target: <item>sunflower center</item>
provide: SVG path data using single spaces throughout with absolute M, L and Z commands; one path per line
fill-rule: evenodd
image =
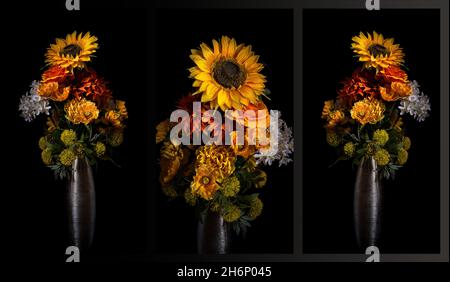
M 218 83 L 224 87 L 229 89 L 233 88 L 238 88 L 245 80 L 245 73 L 241 67 L 235 62 L 231 60 L 221 59 L 216 64 L 213 70 L 213 76 L 217 83 Z
M 367 48 L 372 55 L 376 56 L 381 55 L 385 55 L 389 54 L 389 53 L 388 49 L 384 46 L 379 44 L 373 44 Z
M 202 184 L 206 185 L 210 183 L 210 178 L 206 176 L 203 176 L 201 180 Z
M 82 49 L 81 47 L 75 44 L 69 44 L 62 49 L 60 53 L 62 55 L 70 55 L 74 57 L 75 57 L 79 54 Z

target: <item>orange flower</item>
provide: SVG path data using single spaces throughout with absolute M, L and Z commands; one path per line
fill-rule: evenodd
M 408 97 L 412 92 L 412 88 L 409 83 L 397 82 L 392 82 L 390 86 L 391 87 L 386 88 L 384 87 L 380 87 L 380 89 L 381 97 L 386 101 L 393 102 L 391 101 L 396 101 L 401 98 Z
M 216 192 L 219 188 L 217 181 L 218 175 L 217 171 L 213 169 L 207 165 L 201 165 L 196 169 L 196 173 L 191 184 L 191 188 L 193 193 L 198 195 L 206 200 L 211 200 Z
M 343 83 L 343 87 L 338 91 L 339 100 L 343 101 L 346 106 L 350 106 L 356 101 L 366 97 L 374 97 L 379 93 L 375 88 L 371 86 L 370 82 L 363 72 L 358 70 L 353 73 L 351 77 L 346 79 Z
M 377 74 L 377 77 L 383 79 L 383 78 L 388 82 L 404 82 L 404 83 L 408 82 L 408 77 L 405 71 L 403 71 L 400 67 L 396 66 L 391 66 L 389 67 L 384 69 Z
M 88 72 L 83 72 L 79 78 L 80 81 L 77 87 L 74 88 L 74 96 L 79 99 L 83 97 L 91 98 L 94 101 L 101 107 L 105 106 L 107 101 L 111 98 L 112 93 L 108 88 L 104 79 L 98 76 L 95 71 L 91 70 L 86 71 Z
M 54 101 L 60 101 L 58 102 L 64 101 L 68 98 L 70 91 L 70 87 L 60 87 L 58 83 L 59 82 L 49 82 L 47 83 L 41 83 L 41 84 L 38 90 L 38 94 L 41 96 L 46 97 Z
M 56 82 L 60 84 L 65 81 L 67 77 L 71 76 L 69 72 L 65 69 L 61 67 L 57 66 L 53 66 L 46 70 L 42 75 L 42 81 L 43 83 Z
M 76 99 L 72 100 L 65 105 L 66 118 L 71 122 L 75 124 L 79 124 L 82 123 L 87 125 L 93 121 L 98 118 L 99 113 L 98 109 L 94 103 L 83 98 L 84 99 L 78 100 Z
M 230 133 L 231 141 L 231 146 L 234 152 L 237 156 L 241 156 L 246 159 L 253 155 L 255 152 L 255 146 L 253 145 L 249 145 L 248 135 L 246 134 L 245 133 L 244 140 L 244 144 L 238 144 L 237 132 L 235 131 L 234 131 Z
M 384 116 L 385 107 L 383 103 L 376 99 L 366 98 L 362 100 L 355 103 L 352 108 L 350 112 L 351 113 L 351 117 L 363 125 L 368 124 L 366 123 L 374 124 L 382 120 Z

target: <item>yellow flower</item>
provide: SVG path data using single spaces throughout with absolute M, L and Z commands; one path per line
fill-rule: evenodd
M 123 130 L 121 129 L 114 129 L 108 137 L 109 137 L 108 140 L 109 145 L 113 146 L 111 147 L 116 147 L 120 146 L 123 142 Z
M 328 131 L 326 137 L 327 142 L 330 146 L 337 147 L 341 142 L 341 141 L 337 133 L 333 131 Z
M 58 82 L 50 82 L 46 83 L 41 83 L 38 90 L 38 94 L 43 97 L 46 97 L 54 101 L 60 101 L 58 102 L 64 101 L 68 98 L 70 91 L 70 87 L 66 87 L 60 88 Z
M 253 199 L 250 204 L 250 208 L 248 214 L 249 217 L 254 220 L 255 219 L 259 216 L 261 215 L 263 208 L 263 202 L 257 197 Z
M 389 135 L 386 130 L 380 129 L 379 129 L 375 131 L 373 135 L 373 140 L 377 145 L 384 146 L 387 142 L 389 139 Z
M 101 142 L 97 142 L 95 146 L 95 151 L 97 155 L 97 156 L 101 157 L 105 154 L 106 150 L 106 148 L 105 144 Z
M 59 66 L 71 71 L 75 68 L 84 68 L 87 62 L 91 61 L 91 58 L 98 48 L 97 37 L 93 36 L 88 32 L 83 35 L 83 33 L 77 34 L 75 30 L 72 34 L 67 35 L 65 39 L 57 38 L 55 44 L 51 44 L 46 53 L 46 63 L 53 66 Z
M 328 119 L 328 117 L 330 114 L 334 109 L 334 101 L 332 100 L 328 100 L 324 102 L 324 106 L 322 112 L 322 116 L 321 114 L 322 119 Z
M 350 44 L 353 51 L 366 68 L 373 67 L 378 71 L 391 66 L 396 66 L 402 64 L 404 61 L 404 55 L 402 50 L 398 44 L 394 44 L 393 38 L 385 39 L 382 34 L 378 34 L 374 30 L 373 35 L 367 32 L 367 37 L 364 33 L 360 32 L 359 36 L 355 36 L 351 39 L 354 43 Z
M 82 123 L 86 125 L 97 119 L 99 114 L 99 111 L 95 103 L 87 100 L 84 98 L 80 100 L 74 99 L 68 102 L 65 106 L 66 117 L 71 123 L 78 124 Z
M 186 189 L 184 193 L 184 197 L 187 204 L 191 206 L 195 206 L 197 202 L 197 199 L 195 195 L 193 194 L 191 189 Z
M 409 83 L 399 82 L 392 82 L 390 86 L 390 88 L 380 87 L 380 93 L 383 100 L 391 102 L 394 101 L 410 96 L 412 93 L 412 88 L 410 84 Z
M 240 217 L 241 215 L 241 211 L 238 206 L 234 205 L 229 205 L 231 206 L 226 207 L 225 212 L 223 216 L 224 221 L 227 222 L 233 222 L 237 221 Z
M 344 146 L 344 151 L 345 155 L 349 156 L 347 157 L 352 157 L 354 153 L 355 149 L 355 145 L 351 142 L 347 142 Z
M 329 128 L 333 128 L 340 124 L 344 122 L 345 118 L 345 114 L 341 111 L 340 110 L 336 110 L 331 112 L 330 112 L 328 116 L 328 123 L 326 127 Z
M 266 78 L 260 72 L 263 68 L 262 64 L 258 62 L 259 56 L 255 55 L 250 45 L 246 46 L 243 44 L 237 45 L 235 39 L 231 39 L 223 35 L 220 41 L 213 40 L 213 48 L 202 42 L 199 49 L 193 49 L 190 57 L 196 65 L 190 69 L 190 77 L 195 80 L 193 86 L 199 89 L 193 94 L 201 93 L 201 102 L 209 102 L 211 108 L 215 108 L 219 107 L 223 110 L 232 109 L 240 109 L 250 103 L 255 104 L 263 93 L 265 86 Z
M 265 186 L 267 181 L 267 175 L 263 170 L 259 170 L 259 168 L 256 172 L 256 177 L 254 181 L 255 188 L 259 189 Z
M 74 152 L 70 149 L 65 149 L 60 153 L 59 158 L 60 162 L 65 166 L 71 166 L 73 162 L 76 158 L 76 156 Z
M 360 124 L 364 125 L 368 123 L 374 124 L 378 122 L 384 118 L 384 112 L 385 108 L 383 103 L 378 100 L 366 98 L 362 100 L 355 103 L 352 108 L 350 112 L 352 118 L 359 122 Z
M 128 113 L 127 109 L 125 105 L 125 101 L 120 100 L 116 100 L 116 109 L 119 113 L 122 119 L 127 119 L 128 117 Z
M 183 151 L 180 146 L 176 146 L 169 141 L 167 141 L 163 144 L 160 153 L 161 158 L 160 163 L 161 172 L 160 170 L 160 181 L 164 186 L 168 183 L 174 178 L 178 171 L 181 165 L 181 162 L 184 156 Z
M 64 130 L 61 135 L 60 138 L 61 141 L 67 146 L 73 145 L 77 139 L 77 137 L 76 132 L 70 129 L 68 130 Z
M 157 133 L 156 134 L 156 144 L 157 144 L 163 141 L 166 137 L 170 130 L 170 126 L 169 128 L 170 123 L 169 120 L 165 120 L 161 122 L 156 126 Z
M 39 144 L 39 148 L 42 150 L 45 150 L 47 147 L 47 141 L 46 136 L 45 138 L 44 136 L 40 138 L 38 144 Z
M 205 165 L 212 170 L 217 170 L 219 176 L 219 183 L 225 178 L 229 176 L 233 173 L 235 169 L 235 165 L 236 157 L 231 147 L 229 146 L 206 145 L 200 147 L 196 152 L 196 162 L 197 166 L 201 165 Z
M 219 188 L 218 181 L 218 171 L 206 165 L 202 165 L 196 168 L 196 173 L 191 184 L 191 190 L 194 195 L 198 195 L 202 198 L 206 200 L 211 200 L 214 196 L 216 192 Z
M 232 176 L 225 179 L 222 183 L 221 190 L 224 196 L 228 197 L 232 197 L 236 196 L 240 189 L 240 184 L 239 180 L 236 176 Z
M 376 162 L 379 166 L 383 166 L 387 165 L 390 161 L 390 156 L 388 151 L 384 149 L 380 149 L 375 152 L 374 158 Z
M 411 145 L 411 141 L 409 137 L 405 136 L 403 140 L 403 149 L 408 150 L 410 149 Z
M 231 145 L 231 147 L 236 155 L 247 159 L 255 153 L 255 146 L 253 145 L 249 145 L 248 134 L 247 130 L 244 137 L 244 145 L 238 145 L 237 131 L 234 131 L 230 133 Z
M 52 162 L 52 152 L 50 148 L 45 148 L 41 153 L 41 158 L 44 164 L 46 165 L 50 165 Z
M 120 112 L 114 110 L 110 110 L 105 113 L 104 120 L 107 124 L 111 124 L 114 127 L 118 128 L 122 128 L 123 126 L 121 121 L 122 119 Z
M 403 165 L 407 162 L 408 158 L 408 152 L 405 150 L 407 149 L 401 148 L 398 153 L 397 158 L 397 162 L 399 165 Z

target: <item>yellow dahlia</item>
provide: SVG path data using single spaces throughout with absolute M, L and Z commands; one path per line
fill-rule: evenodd
M 233 173 L 235 169 L 235 165 L 236 157 L 231 147 L 229 146 L 206 145 L 200 147 L 196 152 L 196 162 L 197 166 L 205 165 L 211 169 L 209 170 L 217 170 L 219 177 L 219 183 L 225 178 L 229 176 Z
M 65 39 L 57 38 L 55 44 L 51 44 L 46 53 L 46 63 L 53 66 L 59 66 L 72 72 L 74 68 L 84 68 L 87 62 L 91 61 L 91 58 L 98 48 L 97 37 L 93 36 L 88 32 L 83 35 L 83 33 L 77 34 L 76 30 L 72 34 L 68 34 Z
M 86 125 L 98 118 L 99 111 L 94 102 L 89 101 L 84 98 L 80 100 L 75 100 L 77 99 L 72 100 L 65 105 L 66 118 L 71 122 L 75 124 L 79 124 L 82 123 Z
M 388 151 L 384 149 L 380 149 L 376 151 L 374 155 L 374 158 L 378 166 L 383 166 L 387 165 L 390 161 L 390 155 Z
M 198 195 L 202 198 L 206 200 L 211 200 L 214 196 L 216 192 L 219 188 L 218 182 L 218 178 L 219 174 L 218 171 L 212 168 L 207 165 L 201 165 L 196 169 L 196 173 L 191 184 L 191 190 L 194 195 Z
M 71 129 L 66 129 L 61 133 L 60 140 L 67 146 L 73 145 L 77 139 L 77 136 L 75 131 Z
M 59 158 L 60 162 L 65 166 L 71 166 L 73 162 L 76 158 L 76 156 L 72 149 L 65 149 L 60 153 Z
M 408 154 L 407 150 L 406 150 L 402 148 L 401 148 L 398 153 L 397 158 L 397 162 L 399 165 L 403 165 L 407 162 L 408 158 Z
M 362 100 L 355 103 L 352 108 L 350 112 L 351 113 L 351 117 L 363 125 L 368 124 L 366 123 L 374 124 L 378 122 L 384 118 L 384 113 L 385 107 L 383 103 L 376 99 L 366 98 Z
M 384 146 L 387 142 L 389 139 L 389 135 L 387 131 L 382 129 L 379 129 L 375 131 L 373 135 L 373 140 L 377 145 Z
M 232 109 L 240 109 L 250 103 L 256 104 L 265 87 L 266 78 L 260 72 L 263 68 L 263 64 L 258 62 L 259 56 L 255 55 L 251 46 L 242 44 L 238 45 L 235 40 L 223 35 L 219 41 L 213 40 L 213 48 L 202 42 L 199 49 L 192 49 L 190 57 L 197 65 L 189 69 L 191 78 L 195 79 L 193 86 L 199 89 L 193 94 L 201 93 L 201 102 L 209 102 L 211 108 L 215 108 L 219 107 L 223 110 Z
M 378 34 L 374 30 L 373 35 L 367 32 L 367 36 L 362 32 L 357 36 L 353 36 L 351 47 L 360 61 L 364 63 L 364 67 L 368 68 L 373 67 L 378 71 L 391 66 L 396 66 L 402 64 L 404 61 L 404 53 L 398 44 L 394 44 L 394 39 L 391 38 L 385 39 L 382 34 Z

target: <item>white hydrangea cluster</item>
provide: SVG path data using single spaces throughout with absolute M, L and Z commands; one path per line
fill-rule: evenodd
M 20 98 L 19 111 L 21 112 L 21 116 L 26 120 L 24 121 L 30 122 L 34 119 L 39 115 L 43 113 L 48 115 L 51 108 L 48 99 L 41 97 L 38 93 L 40 83 L 37 81 L 33 81 L 28 92 Z
M 286 165 L 294 160 L 291 157 L 291 155 L 294 151 L 294 140 L 292 134 L 292 129 L 288 126 L 284 120 L 279 119 L 278 124 L 278 140 L 277 144 L 271 144 L 268 149 L 262 149 L 257 152 L 254 156 L 257 164 L 272 165 L 273 161 L 278 161 L 279 166 Z
M 403 115 L 407 113 L 414 117 L 417 121 L 421 122 L 425 120 L 429 116 L 429 112 L 431 109 L 429 97 L 420 92 L 419 85 L 415 80 L 410 83 L 412 90 L 412 94 L 406 98 L 400 101 L 399 110 L 400 108 L 400 114 Z

